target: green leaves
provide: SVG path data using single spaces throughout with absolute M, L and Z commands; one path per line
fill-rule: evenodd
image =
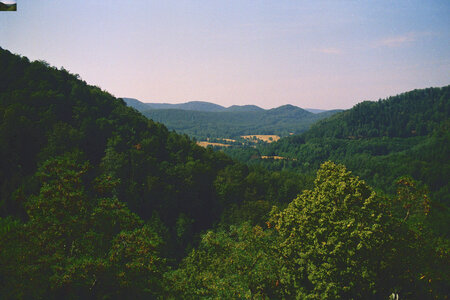
M 130 296 L 130 293 L 140 297 L 146 296 L 156 296 L 161 294 L 164 286 L 163 278 L 163 274 L 165 270 L 165 260 L 159 257 L 158 249 L 162 241 L 153 229 L 146 225 L 131 231 L 123 231 L 116 236 L 113 240 L 109 254 L 109 261 L 111 264 L 111 269 L 120 288 L 124 289 L 122 296 Z
M 208 231 L 203 237 L 198 249 L 192 251 L 183 261 L 179 269 L 167 275 L 174 289 L 173 296 L 178 297 L 199 298 L 203 297 L 210 298 L 235 298 L 250 299 L 262 297 L 274 297 L 280 293 L 280 277 L 279 260 L 275 254 L 273 246 L 276 242 L 274 232 L 270 230 L 265 231 L 259 226 L 252 227 L 248 224 L 243 224 L 239 226 L 232 226 L 226 231 Z
M 383 253 L 392 237 L 384 232 L 389 232 L 389 220 L 382 216 L 386 213 L 372 190 L 362 181 L 355 177 L 341 165 L 328 162 L 323 164 L 317 173 L 314 190 L 310 191 L 305 191 L 284 210 L 272 215 L 272 221 L 281 238 L 279 249 L 285 260 L 287 268 L 285 281 L 291 286 L 302 286 L 299 290 L 295 291 L 297 297 L 342 298 L 364 298 L 381 291 L 374 289 L 382 270 L 378 270 L 378 265 L 385 257 Z
M 10 234 L 10 239 L 6 242 L 8 252 L 0 250 L 0 261 L 3 266 L 0 277 L 6 275 L 3 270 L 8 271 L 11 278 L 16 279 L 7 282 L 13 298 L 30 296 L 34 298 L 44 297 L 74 297 L 78 298 L 111 296 L 118 297 L 133 295 L 141 297 L 159 295 L 162 290 L 162 275 L 165 270 L 165 261 L 159 257 L 159 249 L 163 241 L 151 226 L 147 225 L 122 202 L 115 197 L 98 199 L 93 196 L 100 186 L 101 194 L 109 194 L 114 185 L 107 176 L 101 176 L 92 183 L 85 182 L 85 177 L 88 167 L 88 163 L 79 163 L 74 155 L 70 153 L 44 162 L 37 173 L 42 183 L 39 195 L 33 197 L 26 203 L 29 221 L 22 225 L 16 222 L 7 222 L 2 232 Z M 4 240 L 3 233 L 0 233 L 0 241 Z M 15 248 L 21 250 L 12 253 Z

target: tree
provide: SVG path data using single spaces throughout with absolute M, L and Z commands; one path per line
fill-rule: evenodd
M 8 240 L 4 243 L 4 234 L 0 231 L 0 239 L 6 250 L 0 248 L 0 261 L 1 265 L 0 278 L 8 278 L 5 286 L 0 286 L 8 298 L 84 298 L 123 297 L 128 294 L 138 297 L 154 297 L 162 292 L 162 275 L 165 270 L 165 260 L 158 254 L 162 240 L 151 224 L 146 224 L 123 203 L 114 197 L 98 197 L 97 193 L 104 195 L 112 194 L 106 190 L 110 190 L 119 182 L 106 175 L 101 176 L 91 184 L 88 174 L 89 163 L 78 161 L 79 153 L 67 153 L 62 156 L 51 159 L 42 164 L 37 173 L 42 183 L 39 195 L 31 197 L 26 203 L 29 221 L 23 224 L 15 222 L 1 220 L 8 229 Z
M 172 296 L 176 297 L 199 298 L 235 299 L 249 299 L 280 296 L 279 268 L 280 262 L 274 250 L 276 236 L 273 230 L 264 230 L 259 226 L 252 227 L 247 223 L 237 226 L 230 226 L 229 230 L 209 231 L 203 236 L 198 248 L 193 250 L 183 261 L 179 269 L 172 272 L 167 276 L 171 283 L 172 289 Z
M 292 201 L 286 209 L 280 212 L 273 211 L 271 221 L 280 235 L 279 251 L 284 260 L 281 283 L 286 289 L 286 293 L 304 299 L 366 299 L 386 294 L 392 287 L 389 283 L 387 273 L 393 249 L 390 219 L 386 210 L 373 190 L 363 181 L 354 176 L 342 166 L 326 161 L 318 171 L 314 189 L 304 191 L 299 197 Z

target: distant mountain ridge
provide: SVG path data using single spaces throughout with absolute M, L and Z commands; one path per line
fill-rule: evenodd
M 233 111 L 231 112 L 240 111 L 248 112 L 251 111 L 262 111 L 267 110 L 255 105 L 233 105 L 229 107 L 225 107 L 214 103 L 203 101 L 191 101 L 184 103 L 175 104 L 163 103 L 146 103 L 134 98 L 129 98 L 125 97 L 121 99 L 123 99 L 127 105 L 136 109 L 141 112 L 146 110 L 153 109 L 176 109 L 198 111 L 214 112 Z M 308 108 L 302 109 L 315 114 L 326 112 L 331 110 L 316 109 Z M 288 104 L 279 107 L 289 106 L 294 107 L 300 108 L 293 105 Z
M 122 98 L 129 106 L 134 108 L 142 113 L 147 117 L 151 119 L 165 124 L 168 128 L 200 139 L 205 138 L 214 137 L 229 138 L 252 134 L 287 136 L 291 134 L 300 133 L 306 130 L 316 121 L 327 117 L 339 111 L 340 110 L 326 111 L 322 113 L 313 113 L 293 105 L 285 105 L 275 108 L 266 110 L 255 105 L 234 105 L 227 108 L 213 103 L 199 101 L 195 101 L 178 104 L 154 103 L 144 103 L 132 98 Z
M 191 101 L 184 103 L 177 104 L 161 103 L 145 103 L 133 98 L 122 98 L 128 105 L 140 111 L 152 109 L 177 109 L 195 111 L 213 112 L 226 111 L 230 109 L 231 111 L 245 109 L 246 105 L 244 106 L 239 106 L 235 105 L 228 108 L 224 107 L 220 105 L 208 102 L 202 101 Z M 254 106 L 257 109 L 261 109 L 260 107 Z

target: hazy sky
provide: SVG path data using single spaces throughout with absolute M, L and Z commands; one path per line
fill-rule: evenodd
M 227 106 L 235 104 L 254 104 L 267 108 L 289 103 L 303 107 L 328 109 L 337 108 L 348 108 L 363 100 L 374 100 L 417 88 L 449 85 L 450 78 L 450 1 L 346 1 L 224 0 L 220 1 L 146 0 L 121 1 L 111 0 L 68 0 L 60 1 L 38 0 L 20 0 L 17 13 L 0 13 L 0 47 L 33 59 L 42 59 L 57 67 L 65 68 L 118 97 L 134 97 L 146 102 L 160 102 L 177 103 L 196 100 L 208 101 Z

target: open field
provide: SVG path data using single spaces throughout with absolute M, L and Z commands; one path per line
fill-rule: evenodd
M 218 143 L 203 141 L 198 141 L 197 144 L 202 147 L 215 146 L 225 147 L 229 147 L 232 146 L 228 144 Z
M 281 160 L 286 160 L 297 161 L 297 159 L 295 158 L 289 158 L 281 156 L 276 156 L 276 155 L 274 156 L 263 156 L 259 157 L 262 159 L 266 159 Z
M 276 135 L 243 135 L 245 136 L 241 136 L 241 138 L 252 140 L 256 139 L 259 140 L 269 143 L 277 141 L 280 139 L 280 136 Z
M 287 159 L 286 157 L 278 156 L 261 156 L 261 159 L 269 159 L 282 160 Z

